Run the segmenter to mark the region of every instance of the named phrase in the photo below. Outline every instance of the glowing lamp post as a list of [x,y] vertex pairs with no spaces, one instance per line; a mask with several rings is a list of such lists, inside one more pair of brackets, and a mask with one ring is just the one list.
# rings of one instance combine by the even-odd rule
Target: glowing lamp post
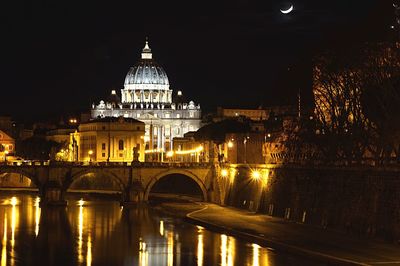
[[252,179],[257,181],[258,180],[260,179],[261,175],[259,171],[257,170],[253,170],[251,174]]
[[233,148],[234,145],[232,140],[230,140],[227,145],[229,149],[230,148]]
[[221,172],[221,176],[223,177],[227,177],[228,175],[228,170],[226,169],[222,169]]
[[89,156],[89,162],[92,162],[92,158],[93,150],[89,150],[88,152]]
[[7,156],[9,152],[9,151],[6,150],[4,153],[4,161],[6,164],[7,160]]
[[258,182],[259,180],[261,183],[262,187],[266,187],[268,183],[269,177],[269,173],[268,169],[265,169],[261,170],[252,170],[251,175],[250,175],[253,180]]

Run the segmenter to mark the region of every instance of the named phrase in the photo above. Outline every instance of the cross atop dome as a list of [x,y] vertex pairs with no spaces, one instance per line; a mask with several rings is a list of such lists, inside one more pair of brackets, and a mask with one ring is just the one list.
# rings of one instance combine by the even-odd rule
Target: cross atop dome
[[144,59],[152,59],[152,55],[151,50],[148,44],[148,40],[146,36],[146,40],[144,48],[142,50],[141,58]]

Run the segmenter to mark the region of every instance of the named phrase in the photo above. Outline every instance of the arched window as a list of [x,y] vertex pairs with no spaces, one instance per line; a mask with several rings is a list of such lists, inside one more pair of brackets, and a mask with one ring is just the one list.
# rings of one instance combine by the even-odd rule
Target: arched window
[[119,144],[118,147],[119,145],[119,150],[124,150],[124,141],[123,140],[119,140]]

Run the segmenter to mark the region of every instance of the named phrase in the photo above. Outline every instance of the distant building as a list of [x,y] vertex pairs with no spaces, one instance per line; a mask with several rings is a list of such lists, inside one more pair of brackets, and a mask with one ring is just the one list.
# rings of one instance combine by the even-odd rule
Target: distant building
[[62,144],[63,143],[68,144],[70,140],[70,134],[75,132],[78,129],[74,128],[56,128],[58,129],[54,129],[47,131],[45,139],[50,141],[54,141]]
[[230,133],[226,134],[226,140],[223,146],[223,150],[222,152],[224,161],[229,163],[236,164],[241,164],[245,163],[252,164],[265,164],[265,153],[263,152],[263,148],[265,144],[267,136],[262,132],[250,132],[248,133]]
[[15,153],[15,140],[9,135],[5,132],[1,130],[0,131],[0,154],[1,156],[0,160],[3,161],[7,155],[10,155]]
[[113,117],[120,117],[131,118],[139,120],[145,123],[145,132],[144,141],[147,153],[153,152],[158,153],[172,150],[174,137],[182,137],[186,132],[195,131],[200,127],[201,121],[201,111],[200,106],[191,101],[185,101],[182,92],[178,91],[175,97],[173,97],[173,92],[170,88],[169,81],[166,73],[163,68],[154,61],[150,47],[147,41],[142,51],[141,58],[128,72],[125,79],[124,87],[121,91],[121,98],[114,89],[108,100],[102,101],[98,104],[92,106],[91,114],[92,118]]
[[24,140],[30,137],[32,137],[33,133],[32,129],[26,129],[24,125],[19,123],[15,123],[11,117],[7,116],[0,116],[0,130],[4,131],[6,133],[11,137],[15,139],[15,141]]
[[85,123],[81,123],[78,128],[78,131],[70,135],[70,145],[68,153],[68,161],[95,162],[131,162],[134,160],[144,161],[144,142],[145,124],[137,119],[118,117],[120,118],[111,117],[95,119]]
[[207,141],[199,141],[194,138],[194,132],[187,132],[184,137],[174,138],[173,152],[167,153],[167,158],[169,161],[182,162],[208,162],[208,150],[209,146]]
[[214,120],[219,120],[228,118],[239,117],[245,117],[255,121],[265,120],[269,119],[271,114],[279,116],[284,116],[289,115],[296,114],[297,110],[295,106],[278,106],[264,107],[260,107],[256,109],[229,108],[218,107],[216,116]]

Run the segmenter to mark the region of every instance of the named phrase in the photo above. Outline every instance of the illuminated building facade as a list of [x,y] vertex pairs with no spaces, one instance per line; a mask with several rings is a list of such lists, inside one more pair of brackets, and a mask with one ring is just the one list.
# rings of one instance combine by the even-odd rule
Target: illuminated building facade
[[97,105],[92,106],[91,114],[92,118],[105,117],[118,117],[133,118],[141,121],[145,123],[145,146],[147,151],[162,152],[167,152],[173,149],[173,137],[182,137],[186,132],[195,131],[201,126],[201,111],[200,106],[191,101],[185,102],[181,91],[177,91],[177,95],[173,95],[173,90],[170,89],[169,81],[166,73],[163,68],[154,61],[150,47],[147,41],[142,51],[141,58],[128,72],[125,79],[124,87],[121,91],[121,99],[114,89],[110,97],[107,101],[102,101]]
[[9,154],[14,154],[15,148],[15,140],[10,136],[4,132],[5,131],[0,130],[0,156],[0,161],[3,160],[5,160],[5,157]]
[[220,121],[224,119],[230,118],[245,117],[250,119],[254,121],[261,121],[269,119],[271,115],[276,116],[284,116],[296,114],[299,111],[295,107],[291,105],[285,106],[276,106],[260,107],[256,109],[228,108],[218,107],[216,115],[213,119],[215,121]]
[[137,119],[118,117],[120,118],[110,117],[104,118],[94,119],[88,122],[80,124],[77,132],[71,134],[70,146],[68,153],[68,161],[95,162],[121,162],[144,161],[144,140],[145,124]]

